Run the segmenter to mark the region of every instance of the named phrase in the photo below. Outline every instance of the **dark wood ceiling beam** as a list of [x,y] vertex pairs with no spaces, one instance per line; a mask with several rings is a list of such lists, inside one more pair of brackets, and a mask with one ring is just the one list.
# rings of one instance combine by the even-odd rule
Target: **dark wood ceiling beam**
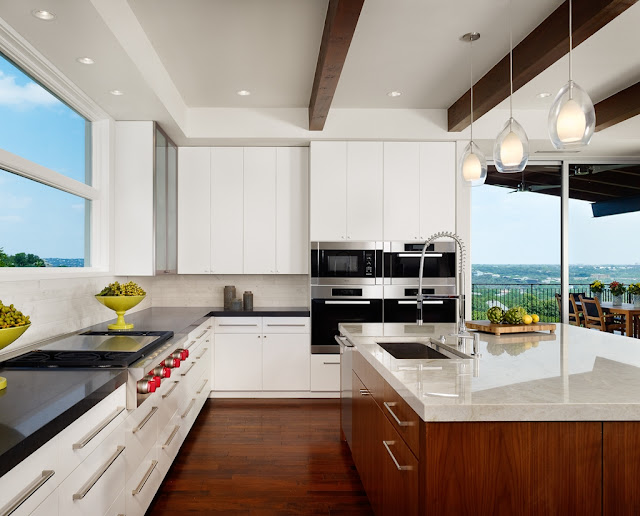
[[313,131],[321,131],[325,124],[354,32],[365,0],[330,0],[328,7],[312,90],[309,106],[309,129]]
[[639,82],[611,96],[595,105],[596,121],[595,132],[600,131],[640,114],[640,82]]
[[[569,42],[568,29],[568,2],[565,1],[524,39],[513,49],[513,70],[514,92],[520,88],[568,53]],[[573,42],[574,48],[634,4],[638,0],[581,0],[573,2]],[[474,85],[474,121],[492,109],[509,96],[509,56],[507,55]],[[448,131],[458,133],[470,125],[470,90],[448,108]]]

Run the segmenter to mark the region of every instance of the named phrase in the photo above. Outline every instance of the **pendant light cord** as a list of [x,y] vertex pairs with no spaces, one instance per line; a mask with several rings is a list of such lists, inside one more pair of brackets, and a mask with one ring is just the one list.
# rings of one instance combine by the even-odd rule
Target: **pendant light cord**
[[510,0],[509,5],[509,25],[510,47],[510,108],[510,125],[513,118],[512,100],[513,94],[513,49],[512,26],[513,21],[512,10],[512,1]]
[[473,32],[470,37],[470,45],[471,49],[470,56],[470,86],[471,84],[470,93],[470,141],[473,145]]
[[572,0],[569,0],[569,42],[570,46],[569,53],[569,79],[572,84],[572,46],[573,48],[572,39]]

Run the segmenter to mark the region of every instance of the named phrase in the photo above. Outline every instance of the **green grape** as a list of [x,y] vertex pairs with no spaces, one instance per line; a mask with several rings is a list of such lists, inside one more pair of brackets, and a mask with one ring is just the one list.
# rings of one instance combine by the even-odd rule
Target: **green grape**
[[0,300],[0,329],[23,326],[30,324],[30,318],[15,308],[13,304],[6,306]]

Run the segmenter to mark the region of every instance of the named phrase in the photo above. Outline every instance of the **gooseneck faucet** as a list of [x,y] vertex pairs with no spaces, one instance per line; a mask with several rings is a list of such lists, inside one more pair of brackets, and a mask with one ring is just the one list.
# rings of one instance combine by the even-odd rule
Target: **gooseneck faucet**
[[454,297],[458,299],[459,315],[458,313],[459,321],[458,334],[462,335],[467,333],[467,329],[465,323],[465,271],[464,267],[465,259],[465,246],[460,237],[456,234],[452,232],[437,232],[426,240],[422,250],[419,271],[419,285],[417,295],[417,325],[423,325],[423,302],[424,298],[423,289],[423,269],[425,256],[428,246],[436,240],[443,238],[448,238],[454,240],[457,244],[460,252],[459,261],[459,278],[457,282],[457,291]]

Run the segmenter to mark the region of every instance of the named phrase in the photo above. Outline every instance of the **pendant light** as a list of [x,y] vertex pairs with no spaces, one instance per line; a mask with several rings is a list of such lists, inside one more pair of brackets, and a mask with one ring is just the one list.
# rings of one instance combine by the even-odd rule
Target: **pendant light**
[[510,117],[498,135],[494,144],[493,152],[494,162],[497,171],[501,173],[513,173],[522,172],[526,166],[529,158],[529,142],[526,133],[522,127],[513,117],[512,103],[513,91],[513,51],[511,11],[511,1],[509,5],[510,39],[510,92],[509,101]]
[[471,60],[470,73],[471,77],[470,104],[470,141],[464,149],[460,162],[460,171],[462,178],[472,186],[478,186],[484,184],[487,176],[487,165],[485,156],[473,140],[473,41],[480,39],[480,34],[476,32],[464,34],[461,38],[464,42],[469,42],[471,47]]
[[572,0],[569,1],[569,80],[559,91],[550,109],[548,120],[548,128],[551,141],[556,149],[563,149],[581,147],[589,144],[595,130],[595,112],[593,104],[588,94],[572,80]]

